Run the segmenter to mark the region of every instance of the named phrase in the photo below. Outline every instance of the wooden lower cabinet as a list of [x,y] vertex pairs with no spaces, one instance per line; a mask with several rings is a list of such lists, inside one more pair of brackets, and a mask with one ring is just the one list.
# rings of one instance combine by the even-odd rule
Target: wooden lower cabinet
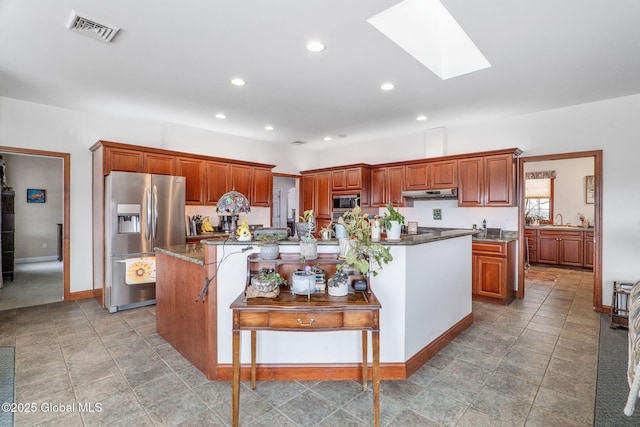
[[594,234],[593,230],[588,232],[584,232],[583,245],[583,250],[584,258],[583,263],[584,267],[589,268],[594,268],[594,257],[595,245]]
[[543,230],[538,230],[537,247],[537,262],[541,263],[581,267],[583,266],[583,240],[582,231]]
[[516,241],[504,242],[484,242],[473,242],[472,247],[472,283],[472,294],[474,299],[485,300],[498,303],[507,304],[513,300],[515,291],[515,283]]

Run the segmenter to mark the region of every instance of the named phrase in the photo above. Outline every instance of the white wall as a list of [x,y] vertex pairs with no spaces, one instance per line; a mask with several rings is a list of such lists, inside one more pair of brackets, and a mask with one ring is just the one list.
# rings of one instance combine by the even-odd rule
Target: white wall
[[[614,280],[640,280],[640,203],[635,175],[640,154],[640,94],[527,115],[516,116],[493,122],[471,124],[447,129],[447,154],[458,154],[516,147],[524,150],[523,156],[527,156],[595,150],[603,150],[603,304],[610,305]],[[368,153],[379,153],[378,162],[387,161],[386,152],[391,151],[390,157],[400,157],[399,152],[416,152],[424,147],[424,131],[395,139],[393,146],[380,141],[373,141],[351,146],[341,152],[341,163],[370,162]],[[477,222],[479,215],[476,210],[465,211],[461,214],[466,217],[462,226]],[[510,215],[504,216],[511,225],[517,222],[517,211]],[[326,156],[321,153],[318,157],[323,159],[331,153],[327,149]]]
[[[57,259],[57,224],[63,222],[63,161],[59,158],[28,156],[5,153],[1,153],[6,163],[6,176],[7,184],[15,190],[15,256],[16,262],[24,262],[32,260]],[[45,203],[26,203],[26,189],[45,189]]]
[[524,166],[525,172],[544,171],[556,170],[556,178],[554,181],[554,217],[558,214],[562,214],[563,224],[581,225],[577,215],[581,212],[592,224],[594,217],[594,210],[595,204],[586,204],[586,182],[585,177],[589,175],[594,175],[594,157],[532,162],[526,162]]
[[169,124],[127,119],[99,114],[87,113],[0,97],[0,146],[24,148],[65,153],[69,153],[71,158],[70,217],[70,292],[77,292],[92,289],[92,248],[91,217],[92,167],[90,147],[99,139],[153,147],[273,164],[278,161],[279,171],[285,173],[297,173],[297,169],[293,170],[290,162],[274,144],[253,141],[248,139]]
[[[277,164],[276,172],[296,173],[300,170],[360,162],[377,163],[418,158],[426,153],[426,131],[409,133],[398,137],[373,140],[336,149],[316,151],[300,147],[276,145],[174,125],[139,121],[67,110],[0,97],[0,145],[71,153],[71,292],[91,289],[91,236],[89,232],[91,224],[91,162],[91,154],[88,149],[97,139],[102,139]],[[609,306],[613,279],[640,280],[638,261],[640,253],[640,199],[633,174],[640,156],[640,94],[533,114],[506,118],[502,120],[447,128],[447,155],[516,147],[524,149],[524,156],[602,149],[604,154],[603,187],[603,303]],[[441,224],[446,224],[449,218],[459,218],[460,226],[468,227],[486,217],[488,224],[504,222],[506,229],[515,229],[517,210],[508,208],[481,208],[460,210],[447,206]],[[415,215],[422,223],[429,223],[430,209],[418,206]]]

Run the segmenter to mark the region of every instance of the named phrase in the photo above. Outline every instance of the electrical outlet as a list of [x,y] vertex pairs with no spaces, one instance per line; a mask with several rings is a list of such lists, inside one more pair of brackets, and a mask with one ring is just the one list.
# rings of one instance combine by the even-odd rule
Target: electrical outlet
[[48,243],[44,242],[43,244],[42,242],[42,248],[44,249],[48,248]]

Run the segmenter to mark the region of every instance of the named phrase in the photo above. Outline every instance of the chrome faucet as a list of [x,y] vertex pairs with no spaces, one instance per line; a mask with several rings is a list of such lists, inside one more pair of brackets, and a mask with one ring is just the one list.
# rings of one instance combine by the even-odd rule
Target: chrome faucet
[[556,219],[556,225],[557,223],[557,219],[559,215],[560,219],[559,225],[563,225],[563,219],[562,214],[558,213],[558,215],[557,213],[555,217]]

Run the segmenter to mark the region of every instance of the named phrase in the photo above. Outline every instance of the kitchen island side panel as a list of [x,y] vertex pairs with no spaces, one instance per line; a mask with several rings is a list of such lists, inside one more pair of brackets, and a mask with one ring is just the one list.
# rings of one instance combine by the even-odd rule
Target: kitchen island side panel
[[[186,261],[182,258],[164,253],[156,250],[156,331],[161,336],[206,376],[210,380],[215,380],[217,371],[216,362],[217,358],[216,351],[217,344],[216,327],[215,282],[211,283],[208,296],[203,300],[195,302],[205,281],[205,270],[203,264]],[[215,254],[216,248],[211,246],[210,250]]]

